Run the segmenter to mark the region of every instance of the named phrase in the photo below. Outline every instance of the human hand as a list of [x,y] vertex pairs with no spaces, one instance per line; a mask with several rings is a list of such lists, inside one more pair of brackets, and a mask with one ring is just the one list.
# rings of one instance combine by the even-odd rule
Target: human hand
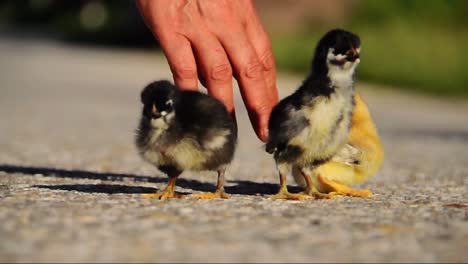
[[234,103],[232,87],[232,76],[236,78],[253,127],[257,135],[264,142],[268,136],[268,119],[272,109],[276,105],[278,98],[276,83],[276,69],[270,41],[258,17],[252,0],[137,0],[140,11],[147,25],[159,41],[168,61],[176,85],[182,89],[189,90],[198,90],[198,78],[207,89],[209,94],[222,101],[234,116]]

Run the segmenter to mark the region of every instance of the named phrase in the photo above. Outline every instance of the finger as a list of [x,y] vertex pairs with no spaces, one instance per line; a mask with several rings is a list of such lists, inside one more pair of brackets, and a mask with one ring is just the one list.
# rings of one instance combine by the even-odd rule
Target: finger
[[[258,116],[259,128],[261,132],[262,139],[266,140],[268,136],[268,122],[271,112],[274,107],[278,102],[278,94],[276,82],[276,69],[273,54],[267,38],[259,39],[261,40],[253,38],[254,40],[252,44],[263,67],[263,73],[266,86],[263,95],[262,94],[263,104],[261,109],[258,113],[259,117]],[[254,98],[255,101],[259,99]]]
[[263,28],[259,21],[258,17],[254,16],[251,21],[246,28],[249,39],[252,44],[263,67],[265,79],[269,92],[272,96],[276,97],[276,102],[278,95],[277,91],[276,78],[276,67],[272,48],[270,39],[268,35]]
[[160,40],[161,46],[165,54],[172,73],[175,84],[182,90],[198,90],[198,84],[197,69],[194,55],[192,49],[191,45],[188,39],[181,35],[174,35],[174,36]]
[[232,69],[229,61],[224,49],[218,39],[214,35],[207,31],[199,31],[195,36],[191,37],[192,45],[194,49],[199,70],[202,76],[203,82],[207,89],[209,94],[223,102],[230,114],[234,112],[234,102],[232,86]]
[[263,67],[266,86],[266,94],[269,96],[267,100],[268,105],[265,107],[267,108],[260,119],[260,128],[267,137],[268,133],[268,123],[269,117],[273,108],[278,102],[278,94],[276,82],[276,67],[270,39],[267,33],[264,29],[253,5],[249,5],[246,11],[247,24],[246,29],[250,42],[254,48],[259,59]]
[[262,65],[253,46],[248,40],[244,30],[221,35],[220,39],[233,66],[234,73],[239,84],[244,102],[248,111],[250,120],[258,137],[264,142],[267,138],[267,133],[268,116],[271,110],[271,104],[272,96],[267,88]]
[[159,42],[165,54],[172,73],[175,84],[180,88],[186,90],[197,90],[198,83],[195,59],[189,41],[184,35],[175,33],[170,23],[158,23],[158,17],[160,19],[170,20],[171,16],[166,12],[161,13],[156,1],[148,0],[137,0],[137,5],[140,11],[143,15],[144,20],[148,27],[152,32],[154,36]]

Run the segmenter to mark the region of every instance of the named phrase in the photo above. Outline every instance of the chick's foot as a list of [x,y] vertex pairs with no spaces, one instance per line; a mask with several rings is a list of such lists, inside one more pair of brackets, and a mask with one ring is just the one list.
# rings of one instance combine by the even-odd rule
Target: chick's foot
[[285,199],[286,200],[306,200],[312,198],[310,195],[302,193],[290,193],[289,191],[282,189],[278,192],[278,193],[270,197],[271,200]]
[[224,192],[217,191],[215,192],[208,192],[204,193],[196,194],[192,196],[195,199],[229,199],[230,197],[230,195],[229,195]]
[[171,198],[182,198],[183,196],[183,195],[174,191],[164,190],[165,191],[155,193],[147,194],[143,194],[143,196],[144,198],[153,199],[165,200]]
[[334,195],[339,195],[357,197],[361,197],[368,198],[373,196],[371,195],[373,195],[371,191],[366,189],[361,190],[357,190],[350,187],[334,181],[328,179],[320,175],[319,177],[318,175],[318,180],[320,184],[325,189],[331,191],[328,194],[334,193]]
[[229,199],[231,195],[226,194],[224,191],[224,177],[226,169],[225,167],[218,169],[218,177],[216,190],[215,192],[211,192],[196,194],[192,196],[195,199]]
[[339,195],[335,192],[326,193],[322,193],[317,191],[313,191],[315,192],[306,193],[309,195],[317,199],[332,199],[337,195]]

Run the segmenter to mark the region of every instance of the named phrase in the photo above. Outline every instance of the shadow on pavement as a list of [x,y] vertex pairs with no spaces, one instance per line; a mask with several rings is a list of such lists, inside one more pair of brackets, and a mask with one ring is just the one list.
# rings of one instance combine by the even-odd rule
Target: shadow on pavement
[[[136,182],[167,183],[167,178],[158,176],[154,177],[141,176],[132,174],[108,173],[94,172],[82,170],[70,170],[55,168],[8,165],[0,165],[0,172],[28,174],[28,175],[53,177],[97,180],[110,181],[119,181],[130,180]],[[156,188],[119,185],[99,184],[76,184],[72,185],[37,185],[34,187],[56,190],[79,191],[89,193],[106,193],[110,194],[117,193],[151,193],[156,191]],[[225,186],[226,193],[233,194],[250,195],[269,194],[273,194],[277,192],[278,188],[278,184],[268,183],[258,183],[250,181],[233,180],[227,182],[237,184],[234,186]],[[177,181],[177,186],[203,192],[211,192],[215,190],[214,184],[206,183],[195,180],[191,180],[180,178]],[[288,186],[292,192],[300,191],[300,188]]]
[[[230,183],[235,183],[235,186],[226,186],[225,188],[226,192],[231,194],[254,195],[263,194],[272,195],[278,193],[279,185],[275,183],[258,183],[250,181],[232,180],[234,181],[227,181]],[[295,186],[288,186],[288,190],[291,192],[298,192],[302,191],[302,188]]]
[[71,170],[55,168],[39,167],[22,166],[14,165],[8,165],[2,164],[0,167],[0,171],[8,173],[17,173],[28,174],[36,176],[44,176],[64,178],[69,178],[90,179],[94,180],[115,181],[122,181],[126,179],[130,179],[139,182],[152,182],[157,183],[166,182],[167,179],[160,177],[154,177],[138,176],[131,174],[109,173],[105,173],[95,172],[80,170]]
[[155,188],[147,187],[127,186],[123,185],[101,184],[72,184],[68,185],[35,185],[32,187],[54,190],[76,191],[80,192],[89,193],[94,193],[115,194],[135,194],[150,193],[154,193],[158,190]]

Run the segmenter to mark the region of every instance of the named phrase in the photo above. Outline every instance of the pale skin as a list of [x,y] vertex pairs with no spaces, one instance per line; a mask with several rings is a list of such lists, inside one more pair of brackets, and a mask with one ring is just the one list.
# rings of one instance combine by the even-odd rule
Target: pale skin
[[276,84],[276,69],[269,36],[264,29],[257,14],[252,0],[137,0],[138,7],[147,25],[158,40],[166,57],[172,73],[175,84],[183,90],[198,90],[198,79],[207,89],[209,94],[223,102],[229,111],[235,116],[232,79],[233,76],[237,81],[253,127],[257,135],[262,141],[266,141],[268,134],[268,120],[272,109],[278,101],[278,96]]

